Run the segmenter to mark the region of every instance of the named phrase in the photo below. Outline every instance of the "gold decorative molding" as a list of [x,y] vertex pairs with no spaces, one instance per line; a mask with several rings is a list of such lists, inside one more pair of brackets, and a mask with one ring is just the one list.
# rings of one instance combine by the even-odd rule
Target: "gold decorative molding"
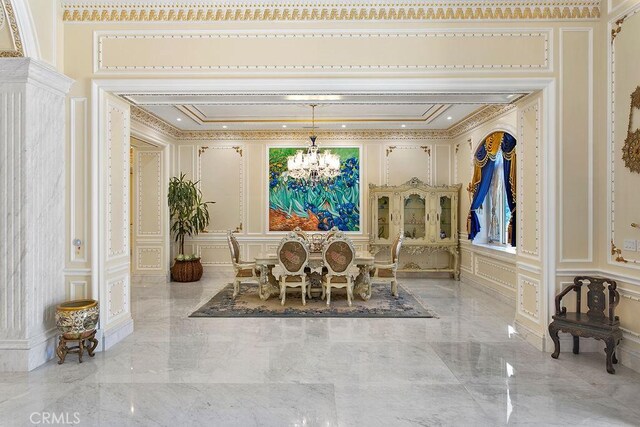
[[611,30],[611,43],[613,44],[614,41],[617,36],[622,30],[622,26],[624,22],[627,17],[627,15],[626,15],[616,21],[614,25],[616,26]]
[[0,50],[0,58],[5,57],[24,57],[24,51],[22,42],[18,28],[14,11],[10,0],[3,0],[0,4],[0,13],[9,25],[13,43],[13,50]]
[[634,223],[632,223],[631,226],[632,228],[636,228],[640,229],[640,224]]
[[616,257],[615,258],[616,263],[617,262],[628,263],[629,261],[625,259],[622,255],[622,250],[616,247],[612,238],[611,243],[611,255]]
[[233,148],[240,156],[241,158],[243,155],[243,151],[241,147],[239,146],[234,146]]
[[73,0],[62,0],[63,20],[69,22],[176,22],[249,21],[399,21],[407,20],[420,21],[529,20],[597,20],[600,16],[600,0],[537,0],[469,1],[453,0],[418,2],[401,2],[396,0],[380,3],[350,1],[287,3],[268,2],[256,0],[252,2],[192,1],[178,0],[170,4],[162,4],[149,0],[134,3],[125,0],[113,1],[87,0],[80,2]]
[[210,148],[207,146],[201,146],[198,150],[198,156],[200,156],[208,149]]
[[631,95],[630,111],[629,111],[627,135],[622,148],[622,158],[625,165],[631,172],[640,173],[640,128],[633,130],[632,129],[634,110],[637,115],[640,115],[640,86],[638,86]]
[[386,149],[386,155],[387,157],[392,153],[395,148],[397,148],[397,146],[388,146]]
[[463,134],[468,131],[473,129],[508,112],[516,108],[515,104],[495,104],[491,105],[488,105],[477,112],[471,115],[446,130],[450,133],[450,138],[454,138]]
[[420,148],[424,150],[424,152],[428,154],[430,157],[431,153],[431,148],[428,146],[420,146]]

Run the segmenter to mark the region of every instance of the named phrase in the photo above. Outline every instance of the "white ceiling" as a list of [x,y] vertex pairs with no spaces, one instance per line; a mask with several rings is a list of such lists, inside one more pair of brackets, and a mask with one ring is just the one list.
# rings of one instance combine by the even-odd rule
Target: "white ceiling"
[[316,128],[329,130],[348,129],[447,129],[488,104],[507,104],[520,98],[522,94],[499,93],[451,94],[347,94],[321,95],[300,93],[302,94],[120,94],[126,99],[182,130],[275,130],[285,128],[291,130],[311,128],[312,110],[309,104],[316,104]]

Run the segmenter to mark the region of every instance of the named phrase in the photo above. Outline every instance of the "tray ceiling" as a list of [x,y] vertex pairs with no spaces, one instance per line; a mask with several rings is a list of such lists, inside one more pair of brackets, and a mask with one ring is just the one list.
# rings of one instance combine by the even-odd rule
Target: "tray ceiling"
[[524,94],[499,93],[495,94],[394,94],[389,95],[371,94],[172,94],[120,94],[127,100],[181,130],[189,131],[208,130],[273,130],[282,129],[297,130],[311,128],[311,104],[316,104],[316,127],[321,130],[403,129],[424,130],[448,129],[481,109],[488,104],[508,104],[520,98]]

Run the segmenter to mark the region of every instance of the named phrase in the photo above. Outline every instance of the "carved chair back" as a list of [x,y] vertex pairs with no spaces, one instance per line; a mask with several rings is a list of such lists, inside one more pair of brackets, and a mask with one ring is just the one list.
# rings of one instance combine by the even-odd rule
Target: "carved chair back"
[[393,243],[390,249],[391,251],[391,262],[395,264],[398,261],[400,252],[404,237],[404,235],[403,231],[401,231],[396,238]]
[[323,250],[323,257],[324,263],[330,275],[347,276],[355,261],[355,250],[352,241],[341,232],[336,232],[331,240],[325,243]]
[[240,248],[238,243],[236,239],[231,230],[230,229],[227,233],[227,238],[230,251],[231,255],[232,261],[234,265],[240,262]]
[[304,231],[298,226],[293,229],[293,232],[307,242],[309,241],[309,237],[307,233]]
[[280,266],[286,273],[286,275],[299,275],[304,274],[304,270],[308,263],[309,259],[309,250],[308,243],[298,234],[295,231],[290,233],[280,241],[278,252],[278,259]]
[[615,315],[615,308],[618,304],[620,300],[620,296],[617,290],[617,285],[615,281],[605,278],[599,277],[579,276],[574,278],[574,284],[566,288],[559,294],[555,297],[556,315],[564,316],[567,312],[566,307],[561,307],[561,300],[566,294],[572,290],[576,292],[576,313],[581,313],[581,293],[582,285],[586,283],[589,290],[587,292],[587,302],[588,310],[586,314],[591,319],[604,321],[606,317],[605,312],[607,304],[607,297],[605,294],[605,285],[608,292],[608,322],[613,324],[619,321],[619,317]]

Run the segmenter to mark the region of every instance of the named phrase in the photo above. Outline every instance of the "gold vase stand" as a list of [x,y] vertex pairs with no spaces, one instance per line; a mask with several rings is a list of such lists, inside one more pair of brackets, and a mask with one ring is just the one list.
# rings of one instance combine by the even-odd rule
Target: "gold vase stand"
[[[65,338],[64,335],[60,336],[58,345],[56,349],[56,353],[59,359],[58,364],[63,364],[68,353],[77,353],[79,356],[79,363],[82,363],[82,359],[85,348],[90,357],[94,357],[94,352],[98,344],[98,340],[95,339],[96,331],[94,331],[86,337],[73,339]],[[77,341],[77,345],[69,346],[66,343],[73,343]]]

